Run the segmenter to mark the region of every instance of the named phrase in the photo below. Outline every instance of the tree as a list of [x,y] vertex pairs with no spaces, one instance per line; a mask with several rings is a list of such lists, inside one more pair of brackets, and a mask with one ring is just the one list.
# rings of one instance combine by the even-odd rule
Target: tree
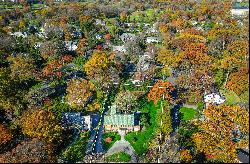
[[99,76],[104,76],[105,70],[107,69],[110,62],[106,53],[101,51],[95,51],[92,55],[90,59],[86,62],[84,66],[84,70],[89,77],[91,78],[95,78],[96,80],[101,77]]
[[158,113],[157,114],[157,124],[160,130],[163,134],[163,135],[167,136],[171,133],[173,129],[172,130],[171,114],[170,116],[171,111],[169,106],[167,102],[165,101],[160,102],[162,103],[162,107],[161,108],[163,109],[159,109]]
[[61,55],[65,53],[66,51],[64,44],[62,41],[47,41],[43,43],[40,48],[40,52],[41,56],[44,60],[53,59],[61,57]]
[[27,80],[33,78],[33,74],[35,70],[35,60],[28,54],[17,54],[16,56],[12,55],[7,58],[8,62],[10,62],[11,74],[12,77],[17,77],[21,80]]
[[11,140],[12,139],[12,135],[9,129],[7,128],[2,124],[0,124],[0,145],[4,144]]
[[162,97],[164,95],[166,99],[171,100],[171,93],[174,89],[171,83],[169,82],[165,82],[161,80],[158,80],[154,85],[152,89],[150,91],[148,95],[148,101],[154,100],[154,104],[158,104],[157,103]]
[[96,89],[95,88],[94,84],[93,84],[89,81],[82,79],[71,79],[67,84],[67,93],[66,98],[67,102],[71,107],[80,109],[81,111],[82,109],[93,95]]
[[245,92],[249,92],[249,74],[248,69],[243,67],[244,68],[242,68],[238,71],[230,74],[229,79],[227,82],[225,87],[230,90],[234,91],[237,95],[240,95],[244,93]]
[[22,83],[16,78],[13,78],[10,76],[11,72],[9,68],[0,68],[0,107],[5,110],[8,110],[15,111],[17,115],[24,107],[25,101],[23,100],[24,94],[25,96],[28,90],[30,84]]
[[120,18],[121,22],[125,22],[126,18],[127,20],[127,15],[125,11],[122,11],[120,14]]
[[134,109],[132,108],[135,108],[137,104],[137,98],[139,98],[135,95],[136,94],[130,91],[126,91],[124,92],[119,92],[118,95],[117,95],[114,103],[115,103],[119,112],[124,113],[131,113]]
[[[197,151],[205,153],[207,159],[211,161],[232,162],[236,162],[236,148],[239,148],[239,144],[243,141],[248,140],[249,126],[249,114],[246,109],[239,106],[225,106],[227,105],[214,106],[210,105],[204,111],[205,121],[197,123],[202,131],[193,134],[192,138],[195,144]],[[246,147],[249,145],[244,145]]]
[[58,141],[60,140],[62,129],[59,122],[56,118],[52,112],[43,110],[42,109],[38,109],[33,111],[31,110],[29,110],[23,113],[20,120],[20,125],[22,128],[23,133],[31,137],[42,139],[44,139],[49,142]]
[[181,160],[188,163],[192,161],[192,156],[190,152],[190,150],[186,149],[182,149],[180,153],[180,156]]
[[53,153],[53,145],[45,143],[45,142],[40,140],[36,138],[33,139],[28,141],[23,141],[19,144],[15,148],[10,151],[0,155],[0,162],[3,163],[47,163],[51,163],[56,162],[56,158],[54,154]]
[[88,46],[87,41],[85,38],[83,38],[78,41],[76,52],[77,50],[77,54],[83,56],[84,55],[86,50],[87,50],[87,44]]

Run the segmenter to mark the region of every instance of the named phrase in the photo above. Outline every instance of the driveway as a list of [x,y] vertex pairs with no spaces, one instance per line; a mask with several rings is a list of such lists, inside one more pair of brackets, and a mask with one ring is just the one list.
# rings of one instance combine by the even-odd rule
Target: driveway
[[121,136],[121,140],[115,142],[111,148],[109,149],[105,155],[106,157],[111,155],[115,153],[122,152],[124,152],[130,155],[131,156],[131,160],[130,163],[136,163],[137,161],[136,154],[135,156],[135,151],[128,141],[127,142],[124,138],[125,132],[123,131],[118,131],[118,132]]

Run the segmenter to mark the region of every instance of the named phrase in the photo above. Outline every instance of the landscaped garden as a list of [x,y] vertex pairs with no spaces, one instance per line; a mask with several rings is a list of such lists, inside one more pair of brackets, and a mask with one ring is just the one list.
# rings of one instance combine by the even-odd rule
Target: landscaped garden
[[191,108],[181,107],[179,111],[182,115],[182,118],[181,119],[185,121],[187,121],[193,119],[194,119],[197,114],[197,110]]
[[108,162],[129,162],[131,160],[131,156],[127,154],[124,152],[118,152],[120,153],[116,153],[112,155],[107,157],[106,160]]
[[148,151],[148,146],[149,142],[152,138],[154,135],[154,134],[156,127],[156,117],[157,111],[159,108],[159,103],[156,105],[155,106],[153,102],[149,102],[151,103],[146,103],[144,107],[141,111],[141,112],[145,112],[148,111],[150,116],[150,126],[139,132],[131,132],[126,135],[125,138],[132,146],[135,150],[137,154],[141,154],[146,153],[147,149]]
[[104,150],[106,150],[110,149],[115,142],[121,139],[121,136],[116,132],[108,132],[103,134],[103,138],[102,142],[103,144]]

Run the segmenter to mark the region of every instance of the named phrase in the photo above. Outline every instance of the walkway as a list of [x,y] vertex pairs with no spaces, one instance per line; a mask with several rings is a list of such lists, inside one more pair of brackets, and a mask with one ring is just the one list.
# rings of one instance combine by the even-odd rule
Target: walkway
[[125,132],[123,131],[118,131],[118,132],[121,136],[121,140],[115,142],[111,148],[109,149],[105,155],[106,157],[111,155],[115,153],[122,152],[124,152],[130,155],[131,156],[131,160],[130,163],[136,163],[137,161],[136,154],[135,156],[135,151],[128,141],[127,142],[124,138]]

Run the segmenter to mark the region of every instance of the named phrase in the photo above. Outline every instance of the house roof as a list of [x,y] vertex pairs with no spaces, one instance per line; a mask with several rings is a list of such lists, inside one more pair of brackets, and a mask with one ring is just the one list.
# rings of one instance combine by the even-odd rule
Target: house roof
[[81,127],[82,131],[84,127],[84,120],[85,122],[83,114],[79,112],[65,112],[67,113],[62,113],[62,124],[64,128],[72,126],[77,126]]
[[239,151],[237,155],[238,159],[240,162],[241,163],[249,163],[249,154],[247,152],[243,151]]
[[134,126],[134,114],[128,114],[130,115],[124,114],[125,115],[121,114],[114,114],[116,115],[105,116],[104,119],[104,125],[121,125]]

